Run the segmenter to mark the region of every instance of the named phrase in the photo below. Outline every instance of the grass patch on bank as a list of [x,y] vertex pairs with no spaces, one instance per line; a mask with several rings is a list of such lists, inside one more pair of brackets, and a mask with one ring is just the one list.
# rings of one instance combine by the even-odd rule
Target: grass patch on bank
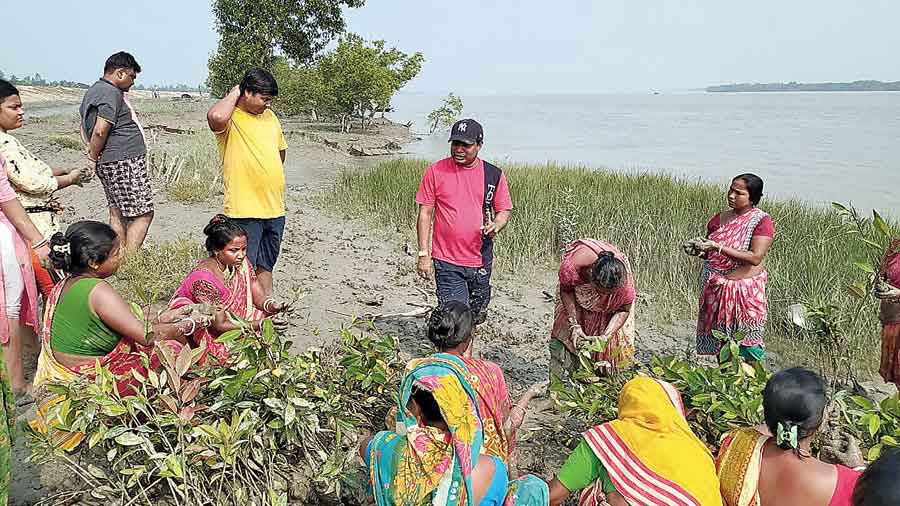
[[192,134],[174,136],[175,144],[167,150],[152,150],[148,156],[149,170],[152,177],[164,188],[169,199],[176,202],[189,203],[201,202],[222,192],[221,171],[221,161],[214,139],[211,134],[205,132]]
[[83,145],[81,140],[76,137],[69,135],[62,135],[55,134],[48,136],[48,144],[64,149],[83,150]]
[[[724,187],[657,174],[602,171],[551,165],[513,165],[504,167],[515,207],[509,225],[496,240],[496,269],[505,273],[557,268],[562,246],[577,237],[593,237],[614,243],[630,257],[638,291],[647,295],[640,307],[639,318],[659,322],[696,318],[701,260],[686,256],[679,247],[684,240],[705,234],[705,224],[714,214],[726,208]],[[848,295],[845,286],[862,278],[852,261],[866,256],[864,249],[847,235],[843,220],[834,212],[793,200],[763,200],[760,207],[773,216],[777,237],[766,262],[771,276],[768,287],[769,317],[767,344],[779,357],[779,363],[816,366],[821,350],[818,339],[799,330],[788,321],[788,306],[795,303],[826,302],[835,305],[840,316],[849,322],[859,303]],[[336,208],[414,233],[417,210],[414,197],[427,162],[420,160],[391,160],[369,170],[342,172],[326,202]],[[877,368],[880,329],[877,317],[877,302],[870,299],[861,309],[863,317],[854,319],[844,330],[848,345],[860,350],[859,365],[869,372]]]
[[143,248],[126,256],[123,261],[115,277],[115,286],[125,300],[134,302],[144,307],[160,302],[168,301],[198,260],[209,255],[200,244],[185,237],[172,242],[145,244]]

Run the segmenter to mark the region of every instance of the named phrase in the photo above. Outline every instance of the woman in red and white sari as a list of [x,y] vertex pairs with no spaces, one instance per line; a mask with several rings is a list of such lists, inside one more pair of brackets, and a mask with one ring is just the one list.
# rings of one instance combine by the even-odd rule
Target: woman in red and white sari
[[743,174],[733,178],[727,197],[730,209],[714,216],[707,225],[707,238],[693,241],[694,251],[699,252],[705,261],[702,273],[697,331],[697,352],[701,355],[717,355],[723,343],[713,333],[715,332],[739,341],[741,355],[749,361],[761,361],[765,355],[763,337],[767,314],[766,288],[768,273],[764,266],[764,260],[774,240],[774,227],[771,217],[757,207],[762,197],[763,180],[754,174]]

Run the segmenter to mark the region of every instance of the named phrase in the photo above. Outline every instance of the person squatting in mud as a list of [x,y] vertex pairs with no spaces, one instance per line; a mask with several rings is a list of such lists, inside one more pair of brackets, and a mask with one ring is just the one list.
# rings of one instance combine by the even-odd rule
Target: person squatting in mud
[[453,124],[450,137],[450,156],[427,166],[415,198],[419,208],[417,224],[418,260],[417,273],[427,280],[434,274],[439,305],[455,299],[466,303],[474,313],[476,326],[485,321],[491,297],[491,280],[494,237],[506,226],[513,207],[505,176],[499,168],[481,159],[479,155],[484,139],[483,127],[473,119],[464,119]]

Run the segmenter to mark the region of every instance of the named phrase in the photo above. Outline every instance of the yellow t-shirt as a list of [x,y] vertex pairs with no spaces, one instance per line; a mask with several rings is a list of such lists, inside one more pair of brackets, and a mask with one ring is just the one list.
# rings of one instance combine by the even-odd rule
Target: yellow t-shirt
[[224,193],[224,215],[233,218],[277,218],[285,215],[284,199],[285,181],[283,165],[279,152],[287,148],[280,122],[272,111],[267,109],[262,114],[252,115],[236,107],[226,130],[216,134],[219,150],[223,163]]

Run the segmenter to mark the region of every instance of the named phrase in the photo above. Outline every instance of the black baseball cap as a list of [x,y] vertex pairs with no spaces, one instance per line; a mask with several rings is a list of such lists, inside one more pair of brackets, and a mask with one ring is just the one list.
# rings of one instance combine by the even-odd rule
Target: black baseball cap
[[452,127],[449,142],[458,141],[469,145],[483,142],[484,135],[482,126],[476,121],[472,119],[464,119],[456,122]]

